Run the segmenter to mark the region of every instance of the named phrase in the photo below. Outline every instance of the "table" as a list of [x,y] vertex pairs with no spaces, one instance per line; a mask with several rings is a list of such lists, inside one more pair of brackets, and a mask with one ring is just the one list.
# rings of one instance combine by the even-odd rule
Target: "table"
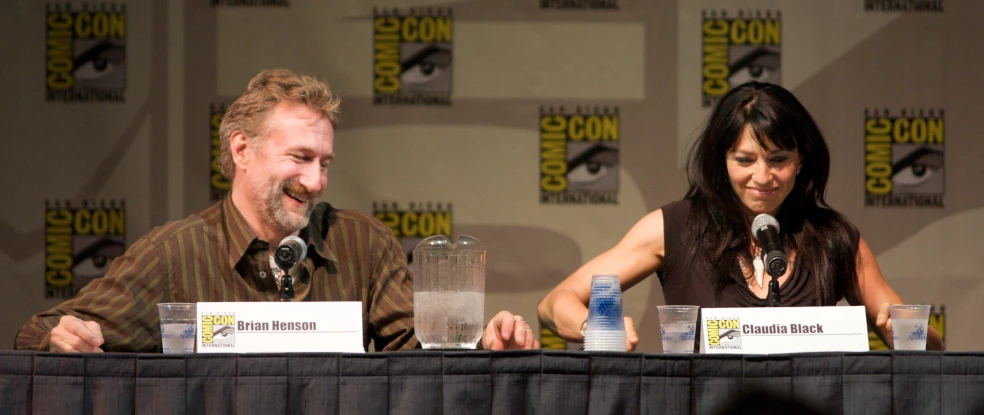
[[597,353],[541,350],[533,351],[421,351],[355,354],[325,354],[173,355],[108,353],[104,354],[65,354],[13,351],[0,351],[0,401],[3,414],[270,414],[307,413],[330,414],[651,414],[703,414],[736,413],[736,405],[757,406],[776,404],[792,413],[855,414],[959,414],[984,413],[984,354],[932,352],[819,353],[775,355],[664,355],[633,353]]

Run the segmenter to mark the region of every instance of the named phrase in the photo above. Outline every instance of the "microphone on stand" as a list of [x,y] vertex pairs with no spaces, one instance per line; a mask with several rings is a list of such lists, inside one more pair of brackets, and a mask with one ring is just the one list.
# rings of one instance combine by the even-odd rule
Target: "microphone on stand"
[[292,285],[292,278],[289,274],[289,270],[298,262],[302,261],[306,256],[307,247],[303,240],[296,236],[290,236],[283,239],[274,253],[274,261],[279,268],[284,272],[280,291],[281,297],[281,301],[291,301],[294,297],[294,293]]
[[760,214],[754,218],[752,225],[752,231],[753,235],[762,248],[765,258],[765,267],[771,278],[769,288],[768,301],[770,306],[778,306],[781,301],[779,289],[778,278],[786,273],[788,265],[788,259],[782,247],[779,236],[779,223],[773,216],[766,214]]

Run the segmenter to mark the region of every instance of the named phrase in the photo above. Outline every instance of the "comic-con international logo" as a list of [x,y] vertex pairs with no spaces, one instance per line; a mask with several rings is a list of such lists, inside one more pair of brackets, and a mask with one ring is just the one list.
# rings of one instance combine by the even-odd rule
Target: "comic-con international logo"
[[448,8],[428,8],[411,8],[405,13],[397,9],[374,9],[373,30],[373,105],[449,105],[452,85],[452,10]]
[[452,206],[450,202],[444,203],[440,202],[410,203],[406,209],[395,202],[373,202],[373,216],[391,229],[400,242],[402,247],[408,258],[408,262],[412,260],[411,255],[413,249],[422,239],[436,235],[444,235],[451,239],[452,231]]
[[209,118],[210,128],[210,147],[209,190],[210,200],[214,202],[223,198],[231,188],[231,181],[222,174],[220,162],[221,158],[221,141],[219,132],[223,116],[226,110],[226,106],[219,104],[212,104],[210,107],[210,114]]
[[708,319],[706,323],[706,331],[708,344],[708,348],[713,349],[740,349],[742,345],[741,337],[740,322],[738,318],[732,319]]
[[201,315],[200,328],[202,335],[202,347],[234,347],[235,343],[235,334],[237,330],[236,319],[235,315],[230,313],[219,313],[213,314]]
[[540,9],[563,9],[567,10],[571,9],[576,10],[618,10],[619,6],[619,0],[539,0]]
[[50,201],[46,202],[45,217],[45,298],[70,299],[89,282],[104,275],[115,258],[122,255],[125,250],[126,218],[124,202],[111,200],[98,202],[85,202],[80,206],[72,206],[69,202]]
[[75,102],[104,101],[119,102],[125,101],[126,59],[126,21],[125,4],[101,3],[84,3],[79,8],[67,3],[48,4],[45,23],[46,27],[46,101]]
[[618,107],[577,107],[571,111],[562,107],[541,107],[539,118],[540,144],[539,188],[541,204],[617,204],[619,165],[620,118]]
[[738,11],[737,17],[729,17],[725,11],[706,11],[702,11],[702,56],[702,108],[711,107],[733,87],[751,81],[758,81],[780,84],[781,74],[781,20],[779,11]]
[[944,151],[945,127],[943,110],[902,110],[895,116],[887,110],[866,110],[864,127],[865,169],[865,207],[944,207]]
[[937,12],[941,13],[944,11],[943,4],[943,0],[864,0],[864,10],[867,12]]
[[[945,315],[946,305],[941,305],[939,306],[933,305],[932,306],[928,321],[930,327],[935,329],[939,333],[945,346],[946,336],[946,319]],[[869,329],[868,333],[869,343],[869,347],[871,351],[880,350],[889,350],[889,349],[873,329]]]

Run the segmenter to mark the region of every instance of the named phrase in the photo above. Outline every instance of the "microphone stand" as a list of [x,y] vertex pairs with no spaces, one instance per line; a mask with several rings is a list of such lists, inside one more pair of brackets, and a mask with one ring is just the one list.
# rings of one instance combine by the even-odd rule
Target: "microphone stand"
[[769,307],[778,307],[781,301],[779,285],[778,280],[778,276],[770,272],[771,280],[769,284],[769,290],[767,299]]
[[280,302],[289,302],[293,300],[294,296],[294,292],[292,284],[292,276],[289,275],[289,271],[293,266],[295,261],[294,252],[290,248],[285,249],[282,247],[276,251],[274,258],[276,265],[283,271],[283,275],[281,279],[280,296]]
[[294,297],[294,291],[292,285],[292,277],[285,272],[285,274],[282,278],[282,286],[280,292],[280,298],[281,302],[290,302]]
[[767,298],[768,306],[772,307],[776,307],[780,306],[781,298],[779,284],[778,280],[781,275],[785,274],[786,270],[786,266],[782,262],[776,261],[770,261],[766,266],[767,271],[771,278],[769,285],[769,290]]

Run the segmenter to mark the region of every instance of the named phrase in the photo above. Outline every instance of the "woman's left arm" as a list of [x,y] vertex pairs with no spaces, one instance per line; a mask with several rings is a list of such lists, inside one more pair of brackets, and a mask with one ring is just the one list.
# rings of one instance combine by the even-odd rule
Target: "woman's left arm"
[[[859,242],[859,247],[857,257],[857,275],[860,299],[848,300],[855,306],[859,302],[864,305],[869,322],[874,322],[877,329],[876,332],[885,344],[893,348],[891,322],[889,314],[889,306],[896,304],[905,304],[899,296],[888,284],[885,280],[874,256],[866,242],[861,238]],[[940,334],[930,326],[927,331],[927,350],[943,350],[943,344]]]

